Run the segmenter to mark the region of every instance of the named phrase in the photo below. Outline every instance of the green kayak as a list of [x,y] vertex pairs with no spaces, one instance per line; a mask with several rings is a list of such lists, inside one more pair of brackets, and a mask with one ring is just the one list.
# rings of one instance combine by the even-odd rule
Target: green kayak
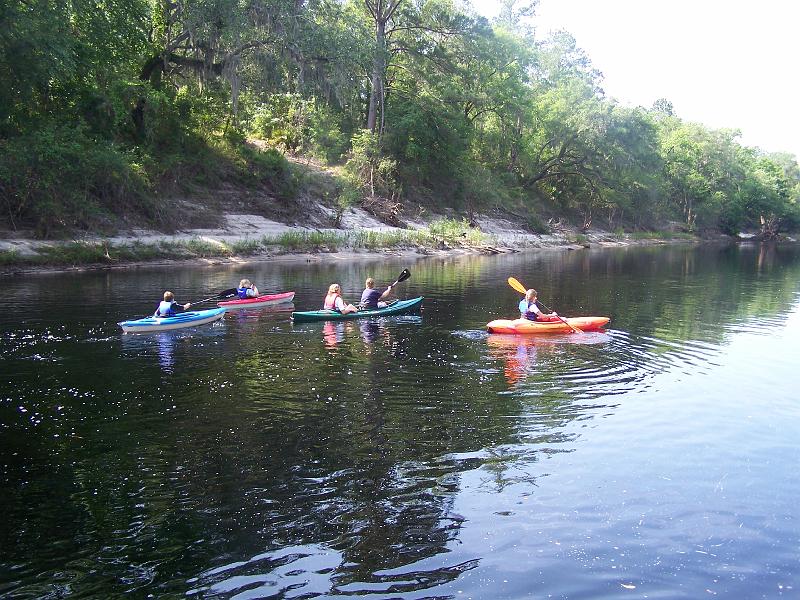
[[419,309],[423,301],[423,297],[413,298],[415,299],[404,300],[400,300],[384,308],[365,310],[361,310],[355,313],[343,314],[330,310],[323,310],[299,312],[292,312],[292,318],[294,322],[303,322],[337,320],[343,320],[400,314],[412,312]]

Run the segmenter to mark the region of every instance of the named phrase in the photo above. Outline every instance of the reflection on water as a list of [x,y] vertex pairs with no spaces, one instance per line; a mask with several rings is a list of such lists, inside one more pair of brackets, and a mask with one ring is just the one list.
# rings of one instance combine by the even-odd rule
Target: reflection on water
[[174,348],[174,337],[167,332],[163,332],[158,335],[158,346],[159,362],[163,370],[168,373],[172,373],[174,364],[174,356],[173,352]]
[[[0,473],[0,597],[122,597],[308,598],[337,596],[373,598],[698,597],[793,597],[798,589],[796,562],[798,480],[790,474],[799,462],[800,409],[794,388],[800,320],[800,262],[795,248],[756,246],[745,248],[657,248],[578,252],[533,252],[501,257],[467,257],[401,262],[279,264],[54,275],[5,282],[9,307],[1,318]],[[421,315],[293,325],[286,310],[231,311],[217,325],[141,336],[120,334],[115,322],[140,313],[166,288],[193,298],[249,276],[273,291],[294,289],[297,310],[313,309],[330,281],[340,281],[347,296],[362,288],[364,273],[389,281],[405,266],[414,274],[397,289],[403,297],[427,296]],[[519,296],[505,284],[510,274],[537,288],[543,301],[563,315],[608,315],[613,318],[605,332],[524,337],[486,334],[486,321],[514,315]]]
[[507,382],[512,385],[525,380],[530,371],[536,368],[537,360],[547,359],[549,355],[560,350],[562,346],[567,345],[571,349],[576,346],[599,344],[608,344],[611,340],[611,336],[604,331],[578,333],[576,334],[518,335],[490,334],[486,336],[489,358],[502,360],[504,364],[504,374]]
[[128,359],[150,356],[157,356],[158,364],[165,373],[173,373],[176,365],[176,351],[182,356],[190,354],[197,349],[218,345],[224,341],[224,333],[225,319],[205,326],[143,334],[135,334],[119,335],[117,339],[121,342],[124,355]]

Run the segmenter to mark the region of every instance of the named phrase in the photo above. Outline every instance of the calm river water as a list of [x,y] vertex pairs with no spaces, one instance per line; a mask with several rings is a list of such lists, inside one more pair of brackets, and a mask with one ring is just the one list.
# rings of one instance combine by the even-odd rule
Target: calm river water
[[[237,267],[162,267],[125,271],[1,278],[5,307],[0,320],[0,596],[12,598],[570,598],[796,598],[800,596],[800,395],[798,389],[800,322],[800,249],[753,247],[674,247],[532,252],[513,255],[438,259],[266,263]],[[414,276],[397,288],[401,297],[426,296],[422,314],[364,322],[291,324],[288,310],[231,313],[215,326],[144,336],[122,335],[115,322],[151,313],[164,289],[173,289],[181,302],[201,298],[250,277],[264,291],[296,290],[296,310],[318,308],[327,285],[336,280],[353,300],[367,275],[388,283],[406,266]],[[525,338],[486,335],[486,321],[514,314],[519,297],[505,282],[510,274],[539,290],[541,300],[565,315],[610,315],[606,332]]]

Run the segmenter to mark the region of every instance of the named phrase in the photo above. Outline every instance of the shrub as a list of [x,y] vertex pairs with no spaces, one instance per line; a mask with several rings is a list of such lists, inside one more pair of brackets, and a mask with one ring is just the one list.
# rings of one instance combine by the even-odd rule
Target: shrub
[[549,230],[548,226],[540,219],[538,215],[532,212],[529,212],[526,217],[526,225],[529,230],[535,233],[540,234],[547,234]]
[[474,244],[480,244],[484,242],[488,236],[479,230],[474,228],[470,227],[466,219],[440,219],[429,224],[428,229],[428,234],[438,242],[445,242],[452,245],[465,243]]
[[241,151],[249,167],[249,176],[255,180],[270,186],[279,198],[290,199],[296,197],[299,187],[299,180],[284,155],[276,149],[270,148],[263,150],[255,149],[250,146],[242,146]]
[[32,227],[40,237],[48,237],[57,232],[74,228],[106,230],[111,223],[115,212],[153,219],[157,217],[156,208],[147,196],[146,181],[136,169],[131,168],[129,156],[122,152],[112,142],[92,139],[83,126],[71,126],[51,123],[34,133],[0,141],[0,193],[11,228]]

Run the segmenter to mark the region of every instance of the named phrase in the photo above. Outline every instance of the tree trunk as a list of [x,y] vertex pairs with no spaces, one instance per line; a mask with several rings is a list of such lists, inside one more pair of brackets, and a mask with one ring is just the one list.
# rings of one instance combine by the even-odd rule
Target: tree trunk
[[520,140],[522,135],[522,115],[518,114],[514,133],[515,135],[511,143],[510,156],[509,164],[507,169],[509,173],[513,173],[517,166],[518,161]]
[[376,28],[376,38],[375,55],[373,59],[373,63],[371,81],[371,88],[367,124],[367,128],[374,133],[377,126],[377,116],[379,108],[382,110],[383,101],[385,69],[386,43],[385,32],[386,22],[380,19],[375,22]]

